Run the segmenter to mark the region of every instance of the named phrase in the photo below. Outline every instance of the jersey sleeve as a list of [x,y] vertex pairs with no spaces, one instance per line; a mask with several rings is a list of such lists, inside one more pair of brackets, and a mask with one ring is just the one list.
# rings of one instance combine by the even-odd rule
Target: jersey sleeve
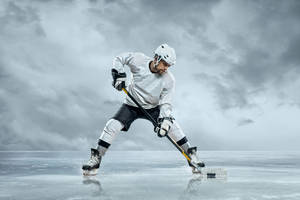
[[111,67],[115,69],[120,73],[126,72],[125,71],[124,66],[127,65],[130,69],[131,72],[134,73],[138,70],[134,62],[135,53],[131,52],[126,52],[128,53],[123,53],[115,57],[113,61],[113,67]]
[[171,117],[173,105],[172,107],[172,100],[175,90],[175,80],[173,76],[170,76],[170,80],[166,83],[166,85],[163,89],[160,96],[160,102],[159,100],[160,109],[160,113],[159,118],[167,117]]

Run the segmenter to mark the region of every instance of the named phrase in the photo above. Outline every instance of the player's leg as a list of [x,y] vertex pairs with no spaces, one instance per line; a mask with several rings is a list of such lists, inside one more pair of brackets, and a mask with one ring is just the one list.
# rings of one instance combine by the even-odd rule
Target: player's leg
[[205,166],[204,162],[200,160],[197,154],[197,147],[191,147],[191,146],[186,136],[181,128],[178,123],[174,120],[173,119],[173,123],[170,129],[168,134],[185,152],[186,153],[191,157],[191,162],[188,162],[189,166],[191,166],[194,173],[198,172],[197,171],[197,169],[193,166],[196,165],[200,167],[204,167]]

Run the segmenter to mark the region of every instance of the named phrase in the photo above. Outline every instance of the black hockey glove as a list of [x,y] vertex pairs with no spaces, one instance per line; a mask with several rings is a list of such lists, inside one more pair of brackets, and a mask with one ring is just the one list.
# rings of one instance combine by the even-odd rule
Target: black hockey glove
[[167,135],[171,127],[172,123],[173,123],[172,118],[166,117],[164,118],[159,118],[158,121],[158,127],[157,125],[154,129],[154,131],[157,133],[158,137],[163,137]]
[[123,87],[124,88],[125,88],[126,74],[127,73],[120,73],[115,69],[113,69],[111,70],[113,79],[112,83],[113,87],[117,89],[119,91],[121,91]]

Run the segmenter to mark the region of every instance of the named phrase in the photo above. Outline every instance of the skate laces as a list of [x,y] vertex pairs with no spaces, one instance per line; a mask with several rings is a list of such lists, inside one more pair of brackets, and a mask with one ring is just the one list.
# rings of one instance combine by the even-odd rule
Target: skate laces
[[96,156],[91,156],[87,164],[91,166],[95,165],[99,163],[99,158]]
[[194,152],[190,154],[191,160],[191,162],[195,164],[202,163],[202,162],[198,157],[196,152]]

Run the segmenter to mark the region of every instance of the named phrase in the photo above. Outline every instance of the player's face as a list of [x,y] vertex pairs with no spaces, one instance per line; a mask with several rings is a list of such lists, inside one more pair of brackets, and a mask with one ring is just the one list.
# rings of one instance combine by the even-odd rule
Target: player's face
[[168,63],[163,60],[160,60],[160,61],[157,67],[155,68],[157,69],[159,74],[161,74],[165,73],[170,66]]

